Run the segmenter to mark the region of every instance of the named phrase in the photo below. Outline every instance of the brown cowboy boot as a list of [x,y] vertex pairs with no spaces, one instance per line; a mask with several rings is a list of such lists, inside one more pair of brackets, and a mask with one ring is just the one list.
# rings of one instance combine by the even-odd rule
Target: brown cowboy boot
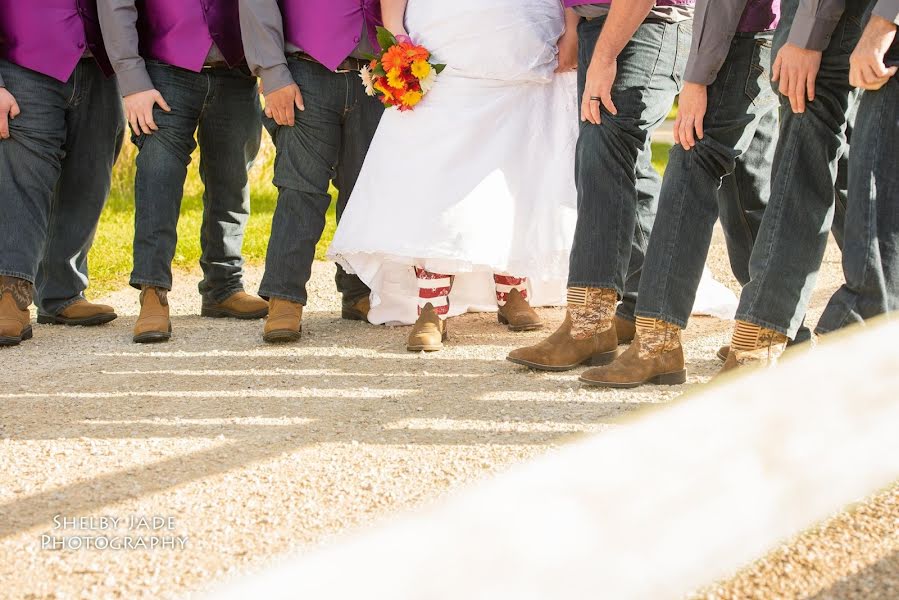
[[92,303],[80,297],[62,311],[56,315],[38,314],[37,322],[41,324],[58,324],[72,326],[96,326],[108,323],[117,318],[114,308],[106,305]]
[[263,340],[268,343],[281,343],[294,342],[301,339],[302,325],[303,305],[293,301],[277,298],[270,298],[268,314],[264,327]]
[[354,321],[368,321],[368,314],[370,310],[370,300],[369,296],[365,296],[351,305],[343,306],[341,316],[342,319]]
[[30,313],[28,309],[32,302],[33,296],[33,289],[31,283],[25,280],[8,276],[0,276],[0,346],[16,346],[21,342],[32,338],[33,334]]
[[443,343],[448,337],[446,322],[441,319],[431,303],[427,303],[421,310],[420,314],[409,335],[407,342],[407,350],[411,352],[435,352],[443,349]]
[[728,356],[730,352],[730,344],[724,345],[720,347],[716,353],[716,357],[722,362],[726,362]]
[[617,334],[619,344],[629,344],[634,340],[636,333],[636,327],[635,322],[616,315],[615,320],[615,327]]
[[508,355],[507,360],[534,369],[548,371],[564,371],[573,369],[582,364],[601,365],[610,363],[617,355],[618,340],[613,320],[617,301],[616,290],[601,288],[569,288],[568,293],[568,311],[562,325],[549,337],[536,345],[515,350]]
[[150,286],[144,286],[140,295],[141,310],[133,331],[133,343],[154,343],[167,342],[171,337],[172,327],[170,319],[170,311],[167,299],[167,290]]
[[523,297],[518,289],[513,288],[506,297],[506,303],[498,309],[498,320],[500,324],[507,325],[511,331],[516,332],[540,330],[544,324],[540,317],[529,304],[527,300]]
[[786,349],[788,338],[784,335],[773,330],[750,323],[737,320],[727,358],[719,374],[746,367],[754,367],[775,366],[778,360]]
[[637,317],[635,340],[625,352],[609,365],[588,370],[581,375],[580,381],[590,385],[613,388],[633,388],[644,384],[671,385],[686,383],[687,374],[680,336],[680,329],[675,325],[651,318]]
[[213,318],[232,318],[244,320],[251,320],[263,318],[268,314],[269,304],[264,299],[248,294],[242,290],[234,293],[219,303],[208,302],[204,299],[201,311],[201,316]]

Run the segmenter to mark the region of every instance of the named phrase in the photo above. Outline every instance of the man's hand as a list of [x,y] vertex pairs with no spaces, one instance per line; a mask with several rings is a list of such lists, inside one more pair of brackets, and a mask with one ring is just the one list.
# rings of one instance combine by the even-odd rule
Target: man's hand
[[588,121],[596,125],[601,123],[600,103],[613,115],[617,115],[617,109],[612,100],[611,93],[617,74],[617,59],[606,59],[594,56],[588,68],[584,94],[582,99],[581,116],[582,121]]
[[290,84],[266,95],[265,115],[275,120],[278,125],[294,126],[295,122],[295,108],[301,111],[304,110],[303,98],[299,86],[295,84]]
[[686,82],[680,94],[678,104],[678,112],[673,131],[675,143],[681,144],[685,150],[689,150],[696,145],[696,139],[703,139],[703,123],[707,108],[707,85]]
[[577,69],[578,63],[578,35],[576,29],[567,29],[558,42],[558,65],[555,73],[569,72]]
[[772,68],[772,80],[779,83],[779,92],[788,97],[794,113],[804,113],[806,105],[806,99],[813,102],[815,94],[815,83],[822,59],[822,52],[818,51],[803,49],[795,45],[787,43],[778,52]]
[[4,87],[0,87],[0,139],[7,139],[10,137],[9,126],[9,121],[17,117],[21,111],[13,95]]
[[125,115],[134,133],[138,135],[143,134],[150,135],[159,129],[155,122],[153,115],[153,107],[158,104],[166,113],[172,110],[157,90],[153,89],[125,96],[124,101]]
[[897,34],[897,26],[891,22],[873,14],[857,45],[850,57],[850,85],[867,90],[877,90],[887,83],[897,72],[897,66],[887,68],[884,62],[884,57],[891,46]]

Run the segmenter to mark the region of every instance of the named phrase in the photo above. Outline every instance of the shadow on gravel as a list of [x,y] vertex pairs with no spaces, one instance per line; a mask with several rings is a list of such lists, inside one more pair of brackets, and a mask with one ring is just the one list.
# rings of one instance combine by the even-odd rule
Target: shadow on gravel
[[891,600],[899,598],[899,551],[894,551],[877,562],[867,567],[855,574],[842,579],[829,588],[814,595],[808,600]]

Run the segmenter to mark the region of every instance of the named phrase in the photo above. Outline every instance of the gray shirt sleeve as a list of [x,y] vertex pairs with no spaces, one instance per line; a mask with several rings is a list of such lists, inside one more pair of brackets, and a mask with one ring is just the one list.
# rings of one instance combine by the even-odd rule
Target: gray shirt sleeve
[[801,48],[819,51],[823,51],[828,45],[834,30],[840,19],[845,9],[845,0],[801,0],[793,21],[788,39],[788,42]]
[[[693,28],[694,34],[684,80],[693,83],[708,85],[714,82],[729,52],[730,46],[748,0],[697,0]],[[714,8],[710,7],[714,2]]]
[[899,26],[899,0],[879,0],[875,6],[873,12],[874,15],[881,17]]
[[139,53],[139,37],[137,29],[138,12],[134,0],[98,0],[98,15],[108,56],[117,76],[118,86],[123,97],[155,88],[146,69],[145,62]]
[[282,15],[276,0],[239,0],[241,31],[246,59],[251,70],[256,76],[261,77],[265,94],[269,93],[295,83],[287,65]]

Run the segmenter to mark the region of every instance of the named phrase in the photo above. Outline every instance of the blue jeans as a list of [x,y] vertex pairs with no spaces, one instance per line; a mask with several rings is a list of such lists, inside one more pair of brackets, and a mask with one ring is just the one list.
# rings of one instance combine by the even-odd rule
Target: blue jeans
[[150,286],[171,290],[172,280],[171,267],[177,245],[177,227],[187,169],[198,142],[201,154],[199,170],[204,187],[203,201],[204,209],[200,235],[201,253],[200,263],[204,276],[198,287],[205,302],[218,303],[243,288],[242,244],[250,209],[248,173],[261,144],[261,110],[256,81],[247,68],[205,68],[199,73],[148,60],[147,68],[154,85],[172,109],[170,113],[154,106],[154,118],[159,130],[150,135],[132,133],[132,139],[139,150],[136,160],[134,266],[130,281],[133,287]]
[[[666,117],[680,88],[691,39],[691,21],[674,24],[653,21],[642,23],[618,58],[618,74],[611,94],[619,113],[614,116],[603,109],[601,126],[582,121],[576,152],[576,180],[578,192],[578,217],[570,259],[569,287],[614,288],[622,298],[627,290],[630,304],[634,302],[633,291],[642,266],[639,259],[644,255],[655,214],[654,178],[647,175],[651,134]],[[587,67],[606,18],[598,18],[580,22],[579,93],[583,94]]]
[[[815,100],[808,103],[804,114],[793,114],[786,98],[781,96],[781,125],[772,178],[771,194],[750,262],[751,280],[743,289],[736,318],[765,327],[794,338],[806,313],[833,222],[839,161],[848,151],[846,132],[850,111],[858,95],[848,82],[849,56],[860,35],[860,20],[866,2],[847,1],[846,10],[836,27],[828,47],[824,50],[815,88]],[[775,36],[774,53],[785,43],[800,0],[783,0],[782,19]]]
[[[711,241],[714,226],[719,216],[719,203],[726,208],[722,221],[732,262],[745,272],[755,237],[754,219],[763,212],[770,190],[766,175],[771,164],[771,152],[776,134],[777,97],[769,85],[769,70],[772,41],[772,33],[738,34],[732,40],[728,56],[714,83],[708,86],[708,108],[704,121],[704,136],[690,152],[677,145],[672,148],[662,187],[657,220],[649,245],[642,277],[636,314],[661,320],[685,328],[694,303]],[[727,189],[721,190],[722,180],[730,175],[734,178]],[[735,173],[738,162],[744,167]]]
[[35,284],[35,301],[41,314],[56,315],[83,296],[88,284],[88,252],[92,244],[98,221],[109,192],[112,168],[121,148],[124,130],[121,99],[114,79],[106,79],[93,59],[81,60],[66,83],[0,59],[0,70],[8,91],[15,97],[22,113],[10,123],[11,138],[0,142],[0,274],[27,280]]
[[[899,309],[899,208],[896,203],[899,196],[899,87],[899,78],[893,77],[882,89],[862,93],[852,140],[854,146],[850,158],[848,199],[843,248],[843,270],[846,281],[832,296],[816,327],[816,333],[825,334]],[[899,65],[899,43],[894,43],[886,62]]]
[[[296,111],[294,127],[276,125],[270,118],[265,121],[277,151],[274,179],[279,194],[266,261],[266,269],[260,288],[260,295],[290,300],[305,305],[307,301],[306,285],[310,277],[316,246],[324,230],[327,211],[331,203],[328,187],[332,181],[338,190],[337,217],[339,221],[349,199],[383,112],[383,107],[377,99],[366,96],[357,72],[332,72],[317,62],[291,57],[287,65],[303,94],[305,111]],[[368,296],[370,291],[358,278],[338,268],[336,282],[346,307]]]

